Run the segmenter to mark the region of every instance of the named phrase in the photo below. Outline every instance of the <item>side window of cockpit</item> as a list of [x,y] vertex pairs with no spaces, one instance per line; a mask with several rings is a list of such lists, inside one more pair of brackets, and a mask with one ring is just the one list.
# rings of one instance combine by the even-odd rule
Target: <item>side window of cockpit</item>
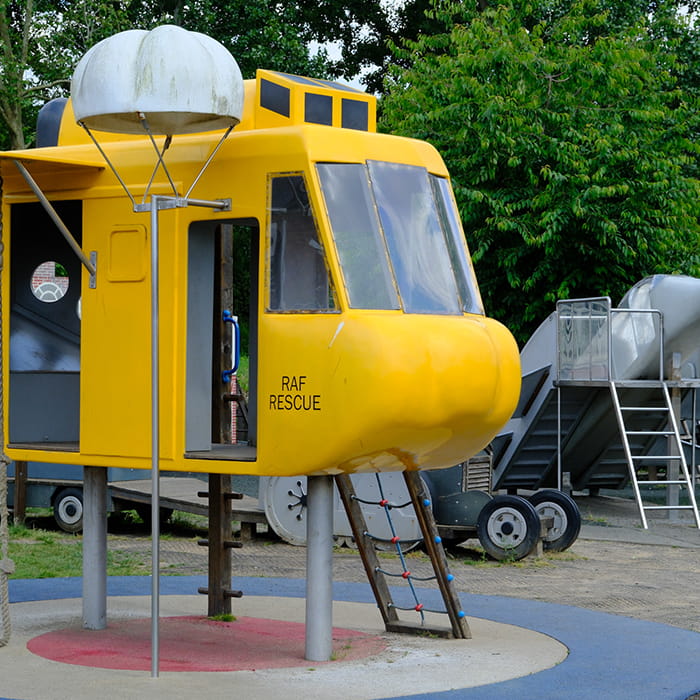
[[438,211],[446,238],[448,250],[460,295],[463,310],[469,313],[484,314],[482,302],[458,213],[450,185],[446,178],[432,175],[430,177],[438,207]]
[[319,177],[347,292],[350,307],[360,309],[400,309],[400,304],[391,271],[388,255],[379,226],[366,169],[363,164],[334,164],[317,164]]
[[269,287],[268,310],[275,312],[299,312],[304,311],[331,312],[336,310],[335,295],[330,281],[323,248],[320,242],[304,180],[301,175],[275,176],[271,180],[271,204],[269,238]]

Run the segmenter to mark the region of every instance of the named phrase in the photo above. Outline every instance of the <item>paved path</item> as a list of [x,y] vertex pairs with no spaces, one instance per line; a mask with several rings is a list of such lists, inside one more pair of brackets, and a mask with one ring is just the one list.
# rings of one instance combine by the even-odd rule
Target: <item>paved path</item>
[[[615,499],[578,499],[585,520],[580,538],[568,552],[506,565],[484,560],[471,541],[451,552],[450,566],[468,616],[521,627],[556,639],[570,649],[566,660],[547,670],[499,683],[469,689],[457,682],[450,691],[441,684],[458,661],[446,654],[441,663],[425,671],[422,683],[415,686],[414,698],[489,700],[494,699],[583,700],[609,698],[613,700],[684,700],[700,690],[700,620],[697,612],[700,608],[700,532],[688,524],[652,523],[650,531],[641,531],[633,504]],[[304,596],[305,550],[261,537],[234,552],[234,586],[245,591],[246,596],[273,596],[279,600]],[[206,550],[189,539],[167,537],[161,541],[161,562],[165,573],[182,574],[164,578],[163,595],[189,593],[204,582]],[[372,600],[357,553],[339,548],[334,555],[335,600],[366,604],[371,612]],[[13,600],[22,600],[21,591],[44,586],[39,598],[65,599],[80,595],[80,580],[70,579],[13,585]],[[148,578],[110,579],[110,596],[148,595]],[[391,679],[401,675],[394,663],[372,668],[385,674],[383,686],[373,677],[365,698],[391,698]],[[111,535],[109,548],[129,550],[142,556],[148,556],[148,537]],[[309,698],[338,697],[338,675],[329,675],[326,686],[318,683]],[[419,575],[430,565],[422,554],[408,554],[412,572]],[[26,700],[60,695],[32,694],[30,680],[27,693],[9,695]],[[275,699],[280,693],[269,687],[250,697]],[[367,663],[353,672],[365,684]],[[74,686],[70,688],[73,698],[87,697],[84,690]],[[197,680],[180,683],[191,691]],[[57,668],[62,680],[73,674]],[[117,691],[112,697],[129,697]],[[150,697],[162,696],[154,690]]]

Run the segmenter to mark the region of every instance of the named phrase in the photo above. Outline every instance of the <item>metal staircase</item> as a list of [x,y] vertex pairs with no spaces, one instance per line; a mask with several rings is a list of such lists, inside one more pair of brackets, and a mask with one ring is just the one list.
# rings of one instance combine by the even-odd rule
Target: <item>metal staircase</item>
[[[633,489],[644,529],[648,529],[646,511],[692,510],[697,528],[700,528],[700,519],[693,484],[685,456],[677,419],[667,381],[619,381],[611,380],[609,386]],[[668,489],[685,489],[689,503],[682,506],[676,498],[667,499],[666,505],[644,503],[639,483],[649,486],[664,486]],[[668,447],[663,454],[657,454],[652,447],[665,443]],[[659,479],[657,475],[660,466],[666,468],[665,479]]]
[[[646,512],[665,509],[671,517],[676,510],[692,510],[698,524],[695,490],[700,480],[700,314],[694,293],[700,294],[700,279],[661,275],[647,278],[631,288],[615,309],[608,297],[563,300],[530,338],[521,352],[522,386],[520,401],[509,423],[492,442],[494,489],[568,488],[596,495],[602,489],[624,489],[631,481],[644,528],[648,527]],[[640,485],[643,476],[648,484],[660,481],[666,488],[666,506],[642,506]],[[688,505],[676,508],[682,489]],[[657,472],[667,477],[658,480]]]

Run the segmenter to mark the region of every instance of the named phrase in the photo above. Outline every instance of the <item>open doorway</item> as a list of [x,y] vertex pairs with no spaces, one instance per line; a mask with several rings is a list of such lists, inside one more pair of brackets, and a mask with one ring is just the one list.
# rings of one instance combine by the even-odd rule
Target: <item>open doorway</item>
[[[80,406],[81,264],[40,203],[12,204],[11,213],[10,347],[9,418],[9,441],[11,445],[46,450],[77,451],[79,442]],[[80,244],[82,236],[82,203],[78,201],[57,201],[52,204]]]
[[[188,268],[188,304],[186,414],[186,453],[187,457],[252,461],[256,458],[258,295],[259,223],[254,219],[242,219],[225,222],[197,222],[190,228]],[[236,363],[236,373],[231,371]]]

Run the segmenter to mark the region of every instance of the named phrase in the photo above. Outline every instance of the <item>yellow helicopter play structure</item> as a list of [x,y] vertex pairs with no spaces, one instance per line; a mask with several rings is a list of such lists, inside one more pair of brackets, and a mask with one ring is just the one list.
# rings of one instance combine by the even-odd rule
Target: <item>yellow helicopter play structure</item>
[[[193,195],[208,200],[231,200],[226,209],[176,208],[161,212],[160,277],[160,466],[165,470],[270,475],[328,474],[449,467],[484,447],[510,416],[519,395],[519,360],[515,343],[505,327],[485,316],[444,162],[429,144],[375,132],[375,98],[339,84],[263,70],[245,84],[244,116],[195,186]],[[52,106],[56,141],[42,148],[2,153],[3,291],[3,356],[6,452],[11,459],[115,467],[149,467],[149,220],[133,208],[86,133],[75,123],[69,102]],[[221,378],[213,329],[249,313],[249,439],[245,445],[217,443],[213,423],[228,374]],[[149,138],[104,133],[103,147],[127,184],[140,196],[150,181]],[[219,240],[228,234],[247,254],[243,279],[250,282],[245,306],[214,319],[220,286],[233,284],[217,273]],[[165,155],[175,190],[192,181],[218,135],[194,134],[175,139]],[[84,269],[15,163],[28,173],[94,265],[94,275]],[[37,282],[36,269],[45,264],[58,273],[52,281]],[[155,182],[153,193],[168,193],[170,185]]]
[[[71,99],[49,103],[40,114],[37,149],[0,153],[2,181],[2,317],[3,449],[11,460],[84,466],[83,625],[98,630],[106,624],[106,467],[152,468],[152,673],[158,673],[158,487],[160,471],[208,473],[210,481],[209,599],[228,599],[231,565],[218,552],[227,552],[224,475],[244,474],[262,477],[308,476],[307,659],[330,659],[332,591],[332,480],[363,472],[403,471],[408,485],[417,471],[450,467],[485,447],[511,415],[520,394],[518,347],[505,327],[485,316],[445,164],[428,143],[376,133],[376,99],[341,84],[263,70],[244,84],[235,60],[218,41],[174,26],[123,32],[96,44],[80,61],[72,78]],[[230,379],[237,369],[242,337],[249,362],[247,442],[232,442],[224,429],[231,407]],[[454,631],[467,637],[454,592],[448,595]],[[442,588],[447,593],[449,577],[441,566]],[[243,335],[236,321],[246,317]]]

